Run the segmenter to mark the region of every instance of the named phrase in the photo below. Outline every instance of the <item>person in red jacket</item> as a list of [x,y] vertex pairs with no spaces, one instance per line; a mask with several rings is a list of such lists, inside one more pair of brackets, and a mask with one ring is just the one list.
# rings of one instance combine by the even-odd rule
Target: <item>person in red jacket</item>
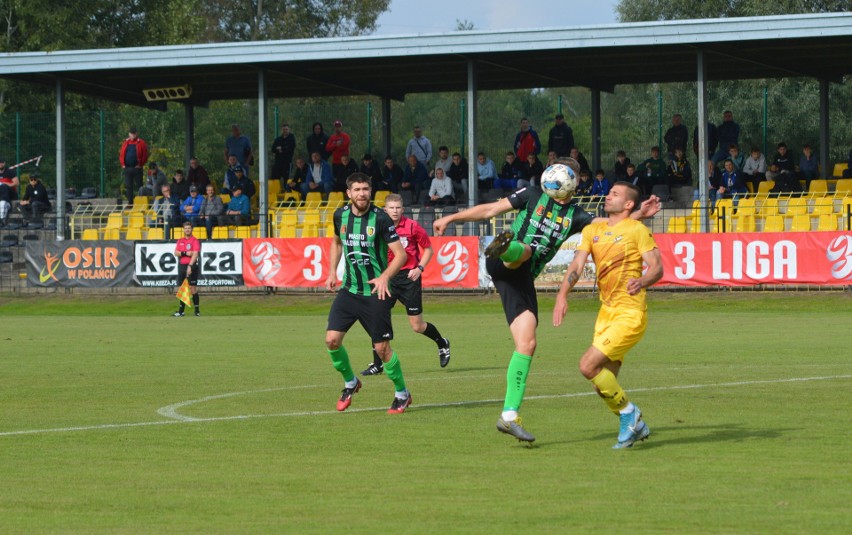
[[330,136],[326,146],[326,152],[331,154],[333,175],[338,176],[343,170],[345,166],[340,162],[343,155],[349,156],[350,136],[342,131],[342,121],[337,120],[333,123],[334,133]]
[[136,193],[142,185],[142,170],[148,159],[148,148],[146,142],[142,139],[138,137],[136,127],[130,127],[128,135],[121,147],[119,156],[120,162],[124,175],[126,194],[129,204],[132,204]]

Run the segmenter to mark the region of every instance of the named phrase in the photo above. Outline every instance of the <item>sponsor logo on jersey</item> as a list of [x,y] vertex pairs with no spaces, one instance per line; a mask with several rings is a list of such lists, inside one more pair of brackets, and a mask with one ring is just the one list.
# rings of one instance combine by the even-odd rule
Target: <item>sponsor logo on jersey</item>
[[373,236],[375,233],[375,227],[369,226],[366,229],[366,234],[369,236]]

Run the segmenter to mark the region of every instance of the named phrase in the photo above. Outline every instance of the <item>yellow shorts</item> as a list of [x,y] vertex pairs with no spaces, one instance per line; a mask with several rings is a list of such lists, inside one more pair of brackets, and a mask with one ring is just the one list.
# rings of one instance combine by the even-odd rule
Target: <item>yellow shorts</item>
[[592,345],[601,351],[612,361],[622,361],[627,352],[641,340],[647,327],[647,314],[645,310],[631,309],[618,309],[602,305],[595,324],[595,333]]

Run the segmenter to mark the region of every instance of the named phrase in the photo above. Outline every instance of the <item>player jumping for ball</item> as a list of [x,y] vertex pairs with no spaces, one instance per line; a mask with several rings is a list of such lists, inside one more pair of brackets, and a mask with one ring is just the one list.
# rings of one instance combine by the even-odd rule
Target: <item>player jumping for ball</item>
[[[607,221],[603,218],[596,219],[573,202],[570,194],[561,199],[554,199],[535,186],[514,191],[509,197],[492,203],[478,205],[458,213],[443,217],[434,222],[435,235],[442,235],[449,223],[487,220],[512,210],[520,210],[510,229],[497,236],[486,249],[486,268],[500,296],[515,346],[507,372],[507,386],[503,411],[497,422],[497,430],[531,444],[536,438],[523,428],[519,414],[533,355],[536,348],[536,329],[538,322],[538,307],[534,280],[567,239],[595,221]],[[653,196],[642,204],[641,210],[632,214],[636,219],[652,217],[661,209],[659,198]],[[573,177],[579,177],[579,165],[574,159],[564,158],[556,161],[567,167],[566,171]]]
[[[329,275],[326,281],[326,288],[333,291],[337,288],[338,281],[336,272],[342,253],[345,267],[343,281],[329,312],[326,339],[326,345],[334,367],[343,377],[345,384],[336,409],[341,412],[350,406],[353,396],[363,386],[353,372],[347,352],[342,344],[344,336],[356,321],[360,322],[371,338],[374,349],[382,359],[387,375],[394,384],[395,395],[388,413],[403,413],[411,403],[411,395],[407,389],[397,354],[391,349],[390,342],[393,338],[391,311],[393,304],[389,283],[405,263],[407,256],[389,216],[379,208],[371,204],[371,178],[363,173],[354,173],[347,178],[347,195],[351,202],[335,211],[333,216],[334,232],[330,253]],[[393,260],[388,262],[388,249],[393,253]]]
[[[641,410],[629,401],[617,378],[623,360],[627,352],[642,339],[647,323],[646,288],[657,282],[663,275],[661,255],[648,228],[630,217],[639,202],[641,192],[632,182],[616,182],[606,197],[604,209],[608,216],[606,220],[587,226],[582,232],[582,239],[568,268],[557,296],[553,312],[553,325],[559,327],[567,311],[567,295],[579,279],[587,258],[591,254],[597,267],[597,282],[600,292],[601,307],[595,325],[593,343],[580,359],[580,371],[591,383],[612,412],[620,417],[620,431],[614,449],[628,448],[650,435],[650,430],[641,417]],[[643,275],[643,260],[648,266]]]
[[[401,270],[391,280],[391,288],[394,304],[398,298],[406,308],[410,325],[414,332],[421,334],[434,341],[437,345],[440,367],[446,367],[450,360],[450,341],[444,338],[432,323],[425,322],[423,318],[421,277],[433,255],[433,251],[429,237],[425,231],[419,224],[403,215],[404,208],[402,196],[395,194],[391,194],[386,197],[384,209],[393,222],[408,257]],[[383,370],[382,358],[373,349],[373,361],[361,374],[365,376],[381,374]],[[393,260],[393,253],[389,251],[389,259]]]

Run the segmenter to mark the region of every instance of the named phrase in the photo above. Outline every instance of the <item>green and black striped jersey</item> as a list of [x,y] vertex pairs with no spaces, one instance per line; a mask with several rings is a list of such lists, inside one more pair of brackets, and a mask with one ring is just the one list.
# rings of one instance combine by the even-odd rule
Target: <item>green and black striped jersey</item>
[[518,190],[508,197],[512,207],[520,211],[511,227],[518,241],[528,244],[532,248],[531,271],[534,278],[538,276],[547,264],[556,254],[561,246],[571,235],[581,232],[584,227],[592,222],[595,217],[572,202],[566,205],[559,204],[536,187],[529,187]]
[[335,235],[341,239],[343,248],[344,272],[341,289],[360,295],[370,295],[372,288],[368,281],[378,277],[388,267],[388,244],[399,240],[393,222],[383,210],[371,204],[363,216],[354,215],[349,204],[336,210],[333,217]]

